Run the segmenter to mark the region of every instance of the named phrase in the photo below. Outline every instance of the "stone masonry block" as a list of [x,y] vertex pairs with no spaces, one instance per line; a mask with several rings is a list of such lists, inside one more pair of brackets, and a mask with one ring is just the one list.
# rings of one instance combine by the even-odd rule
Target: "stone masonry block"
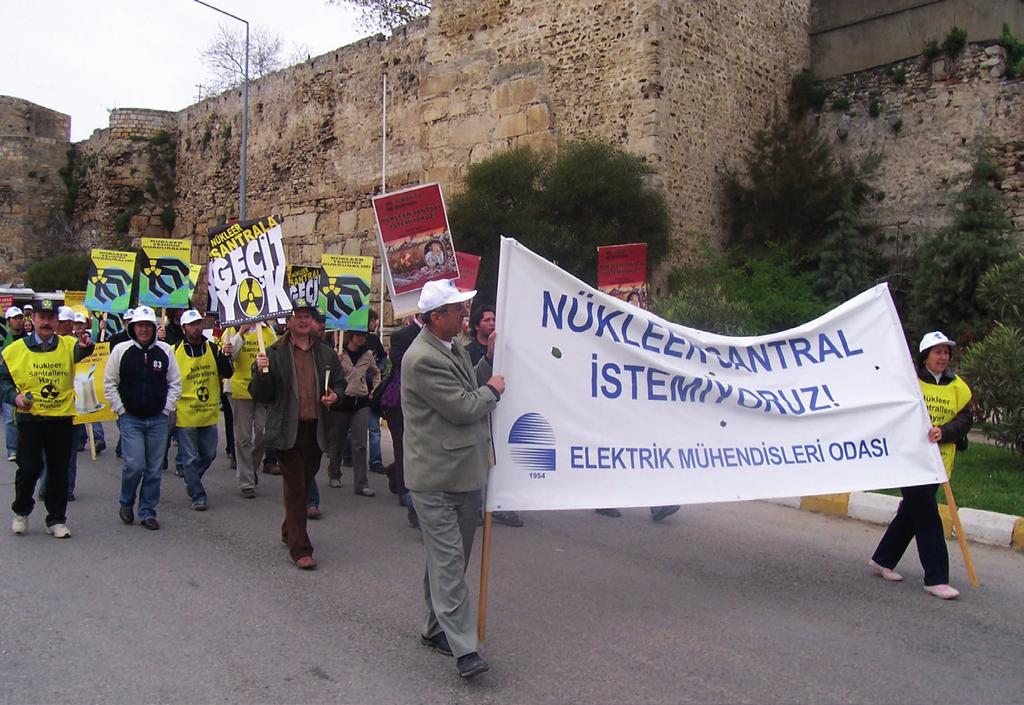
[[528,133],[528,122],[526,113],[520,112],[501,116],[495,131],[495,138],[505,138],[516,137]]
[[290,217],[284,221],[283,228],[286,234],[290,237],[303,239],[312,235],[316,227],[317,213],[303,213],[303,214]]
[[448,123],[450,128],[451,142],[454,145],[470,146],[488,140],[494,128],[494,119],[488,115],[475,115],[459,120],[452,120]]
[[357,231],[358,211],[354,210],[349,210],[340,213],[338,220],[338,229],[341,234],[349,234]]
[[549,107],[544,103],[531,105],[527,109],[526,113],[527,121],[527,131],[531,133],[544,131],[550,128],[551,122],[551,116]]
[[376,222],[373,210],[372,208],[363,208],[358,211],[357,216],[357,220],[356,231],[374,230],[376,226]]
[[360,256],[362,253],[362,239],[359,237],[350,237],[345,239],[342,251],[343,255],[356,256]]
[[448,73],[426,78],[420,82],[419,89],[419,96],[421,99],[448,92],[455,86],[456,80],[456,74]]
[[448,116],[449,112],[449,102],[447,97],[439,97],[424,102],[422,108],[421,117],[424,122],[430,123],[439,120]]

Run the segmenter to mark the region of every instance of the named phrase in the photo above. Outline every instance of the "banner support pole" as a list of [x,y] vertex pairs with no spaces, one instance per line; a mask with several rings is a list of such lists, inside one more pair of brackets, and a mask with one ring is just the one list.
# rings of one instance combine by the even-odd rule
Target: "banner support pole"
[[95,441],[93,428],[91,423],[85,423],[89,445],[90,450],[91,460],[95,461],[97,456],[96,451],[96,445]]
[[492,513],[488,510],[484,515],[484,519],[482,539],[480,587],[479,594],[478,625],[477,624],[478,639],[481,643],[486,639],[486,625],[489,579],[490,549],[492,522]]
[[[265,355],[266,351],[264,339],[262,333],[263,322],[261,321],[256,323],[255,330],[257,337],[257,343],[259,352]],[[261,368],[261,372],[266,375],[269,371],[269,368]]]
[[964,560],[970,583],[974,587],[979,587],[979,582],[968,546],[965,534],[959,516],[957,506],[955,502],[950,483],[947,481],[942,484],[959,546],[963,555]]

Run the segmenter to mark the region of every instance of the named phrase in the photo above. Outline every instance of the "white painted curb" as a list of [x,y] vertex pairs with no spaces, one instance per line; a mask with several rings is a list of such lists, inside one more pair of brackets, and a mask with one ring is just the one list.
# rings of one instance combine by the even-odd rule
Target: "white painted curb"
[[887,524],[891,521],[895,514],[901,498],[881,494],[866,492],[853,492],[850,497],[848,509],[848,516],[860,520],[874,523]]
[[1009,547],[1012,543],[1014,530],[1017,517],[984,510],[965,508],[958,511],[967,538],[972,541],[1005,547]]

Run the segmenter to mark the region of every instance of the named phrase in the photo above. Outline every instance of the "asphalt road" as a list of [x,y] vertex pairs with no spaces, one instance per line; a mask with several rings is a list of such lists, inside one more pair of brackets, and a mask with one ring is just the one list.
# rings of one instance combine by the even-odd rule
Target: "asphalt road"
[[[95,464],[80,454],[78,500],[69,506],[70,540],[57,541],[43,532],[43,507],[36,507],[26,536],[11,535],[6,518],[0,539],[0,702],[9,703],[812,703],[1024,703],[1024,554],[973,545],[982,588],[969,588],[956,544],[950,544],[953,582],[964,591],[959,601],[944,603],[923,593],[917,556],[909,553],[899,568],[908,581],[892,585],[868,574],[865,563],[881,533],[880,527],[759,503],[690,506],[658,526],[643,509],[628,510],[618,521],[584,511],[527,513],[525,528],[495,527],[485,653],[493,668],[470,683],[459,680],[452,661],[420,645],[422,546],[380,475],[370,475],[377,498],[355,497],[347,470],[343,489],[328,489],[321,471],[324,519],[310,524],[319,568],[311,573],[295,570],[277,536],[283,514],[278,477],[265,477],[254,500],[240,498],[225,458],[217,458],[207,477],[210,511],[190,512],[181,479],[165,472],[158,533],[121,525],[116,516],[119,466],[110,448]],[[5,502],[12,498],[13,464],[2,468]],[[475,548],[470,583],[476,592],[480,550]]]

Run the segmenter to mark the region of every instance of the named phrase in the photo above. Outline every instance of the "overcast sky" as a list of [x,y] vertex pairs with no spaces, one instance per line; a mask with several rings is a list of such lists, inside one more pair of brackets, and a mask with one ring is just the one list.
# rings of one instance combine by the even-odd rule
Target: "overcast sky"
[[[196,101],[199,84],[206,82],[207,72],[198,55],[216,33],[220,22],[243,28],[242,24],[190,0],[0,0],[3,34],[0,44],[0,94],[21,98],[71,116],[72,141],[86,139],[94,129],[108,127],[108,109],[125,107],[178,110]],[[326,5],[325,0],[213,0],[209,3],[248,20],[251,27],[264,26],[283,37],[286,56],[294,45],[306,45],[313,57],[344,46],[368,34],[357,22],[358,13],[350,8]]]

